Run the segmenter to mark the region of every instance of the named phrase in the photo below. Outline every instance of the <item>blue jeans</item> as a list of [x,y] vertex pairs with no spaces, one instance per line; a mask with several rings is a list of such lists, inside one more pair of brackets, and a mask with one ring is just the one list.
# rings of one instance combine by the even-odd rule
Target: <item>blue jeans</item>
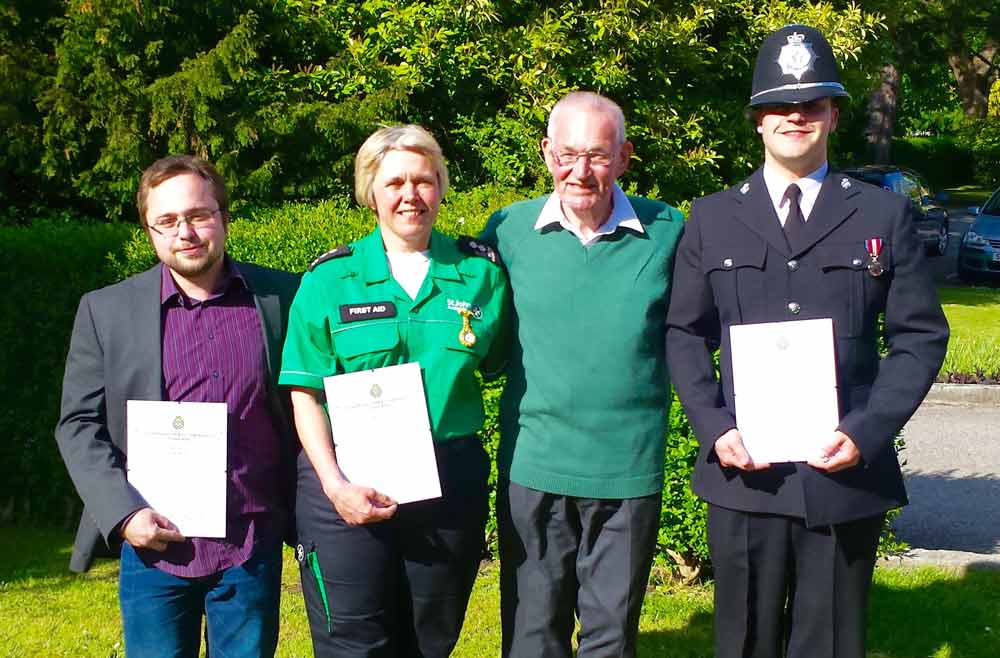
[[281,545],[257,549],[246,563],[208,576],[197,578],[181,578],[145,565],[131,546],[125,543],[121,555],[119,594],[127,656],[141,658],[197,658],[200,646],[201,618],[206,617],[206,654],[212,658],[253,658],[273,656],[277,643],[281,569]]

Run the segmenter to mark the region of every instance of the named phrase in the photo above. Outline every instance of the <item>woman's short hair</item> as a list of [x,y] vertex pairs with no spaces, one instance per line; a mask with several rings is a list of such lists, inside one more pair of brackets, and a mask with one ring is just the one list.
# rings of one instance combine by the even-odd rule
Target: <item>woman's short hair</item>
[[418,153],[429,159],[437,175],[441,197],[446,193],[448,186],[448,172],[440,146],[432,135],[424,128],[415,124],[384,126],[369,136],[359,149],[355,161],[355,196],[359,204],[374,209],[373,183],[385,154],[392,150],[406,150]]

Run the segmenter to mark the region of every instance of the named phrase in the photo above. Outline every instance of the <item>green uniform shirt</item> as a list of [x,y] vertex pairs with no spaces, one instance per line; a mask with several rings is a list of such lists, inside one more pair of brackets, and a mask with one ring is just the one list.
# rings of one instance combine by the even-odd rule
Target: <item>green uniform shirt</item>
[[[391,275],[379,229],[353,244],[351,254],[327,260],[305,274],[292,304],[279,379],[280,384],[322,389],[324,376],[419,361],[423,374],[432,434],[437,442],[476,433],[484,422],[482,394],[474,372],[479,367],[488,378],[505,365],[509,335],[508,319],[509,287],[502,269],[485,258],[464,254],[451,239],[435,231],[431,233],[429,271],[415,299],[411,299]],[[458,338],[463,329],[463,310],[470,311],[469,323],[475,336],[474,344],[466,347]]]

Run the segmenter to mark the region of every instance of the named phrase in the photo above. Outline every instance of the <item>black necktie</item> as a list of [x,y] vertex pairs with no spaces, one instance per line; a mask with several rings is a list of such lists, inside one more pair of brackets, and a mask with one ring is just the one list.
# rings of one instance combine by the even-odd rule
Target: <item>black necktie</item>
[[789,202],[789,208],[787,217],[784,226],[784,231],[788,242],[790,246],[794,246],[804,227],[804,222],[799,203],[801,191],[798,185],[793,183],[786,190],[784,196]]

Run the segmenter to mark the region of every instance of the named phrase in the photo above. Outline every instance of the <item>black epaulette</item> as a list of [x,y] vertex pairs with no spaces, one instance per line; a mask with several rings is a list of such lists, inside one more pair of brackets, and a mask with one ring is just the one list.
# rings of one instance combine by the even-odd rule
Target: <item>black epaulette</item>
[[501,261],[498,252],[490,245],[477,240],[469,236],[459,236],[456,241],[458,248],[464,253],[469,255],[482,257],[497,265],[501,265]]
[[342,245],[319,256],[308,266],[307,270],[311,271],[318,265],[330,260],[350,255],[352,252],[352,248],[347,245]]

